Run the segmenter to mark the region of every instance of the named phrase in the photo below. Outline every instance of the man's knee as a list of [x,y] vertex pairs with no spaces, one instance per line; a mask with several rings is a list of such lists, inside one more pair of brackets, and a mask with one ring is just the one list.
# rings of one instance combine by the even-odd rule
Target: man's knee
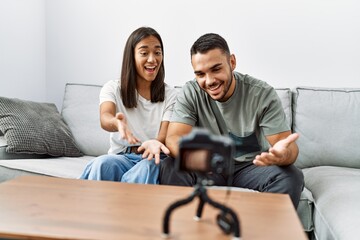
[[159,182],[160,184],[169,185],[192,186],[194,185],[194,175],[189,173],[180,171],[176,168],[175,159],[171,157],[168,157],[161,161],[160,168]]
[[160,169],[159,180],[160,184],[163,184],[170,185],[170,180],[171,176],[174,171],[175,165],[175,159],[171,157],[167,157],[163,159],[160,164]]
[[164,171],[169,170],[173,170],[175,167],[175,159],[171,157],[167,156],[169,157],[164,158],[161,162],[160,167],[160,169],[164,169]]
[[275,190],[279,192],[280,193],[288,193],[295,207],[299,204],[300,196],[304,186],[304,177],[302,171],[293,165],[288,165],[290,166],[283,167],[279,167],[279,173],[277,177],[276,176],[275,185],[277,186],[273,186],[273,190]]

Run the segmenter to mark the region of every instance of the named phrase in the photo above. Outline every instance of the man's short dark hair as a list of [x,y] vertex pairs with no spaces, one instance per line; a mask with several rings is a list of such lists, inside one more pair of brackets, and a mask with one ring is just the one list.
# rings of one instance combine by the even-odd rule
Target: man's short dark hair
[[227,43],[225,39],[219,35],[214,33],[207,33],[198,38],[192,46],[190,51],[191,55],[191,56],[200,53],[204,54],[210,50],[216,49],[220,49],[224,54],[230,55],[230,51]]

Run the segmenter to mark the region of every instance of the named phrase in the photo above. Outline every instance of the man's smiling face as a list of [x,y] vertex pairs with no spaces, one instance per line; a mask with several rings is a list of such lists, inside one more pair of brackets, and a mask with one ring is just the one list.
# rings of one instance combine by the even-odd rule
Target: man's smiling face
[[233,81],[233,76],[232,72],[235,68],[236,64],[235,56],[224,53],[219,49],[208,50],[206,53],[197,53],[191,56],[191,60],[195,75],[196,80],[199,85],[202,89],[208,93],[211,98],[217,101],[225,101],[233,94],[235,87],[235,81]]

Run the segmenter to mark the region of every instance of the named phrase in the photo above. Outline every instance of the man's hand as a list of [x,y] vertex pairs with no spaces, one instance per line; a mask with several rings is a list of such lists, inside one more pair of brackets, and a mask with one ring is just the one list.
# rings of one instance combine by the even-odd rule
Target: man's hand
[[139,139],[135,137],[129,129],[127,125],[127,123],[125,115],[122,113],[117,113],[115,117],[117,120],[117,127],[121,138],[126,140],[131,144],[139,143],[140,141]]
[[257,155],[253,161],[254,164],[259,166],[280,165],[285,165],[289,164],[289,161],[292,156],[291,145],[296,143],[295,142],[299,136],[297,133],[292,133],[294,134],[291,134],[287,137],[275,143],[269,150],[269,152],[264,152],[259,155]]
[[164,144],[157,140],[153,139],[143,142],[141,145],[137,150],[140,152],[144,151],[142,156],[143,158],[147,158],[149,160],[153,160],[151,159],[155,158],[155,163],[158,164],[160,163],[160,155],[161,151],[166,154],[169,154],[170,152],[169,150]]

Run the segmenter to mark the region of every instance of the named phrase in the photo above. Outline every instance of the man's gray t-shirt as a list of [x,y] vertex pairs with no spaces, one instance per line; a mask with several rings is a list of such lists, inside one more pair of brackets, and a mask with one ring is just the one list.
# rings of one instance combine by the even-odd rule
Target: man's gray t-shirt
[[[235,158],[240,161],[249,161],[254,159],[254,156],[260,152],[268,150],[269,146],[265,136],[271,135],[290,130],[286,120],[285,114],[280,100],[274,88],[269,85],[265,82],[237,72],[234,72],[236,84],[235,90],[232,96],[225,102],[214,101],[206,92],[201,89],[195,80],[187,82],[184,86],[182,90],[178,95],[172,116],[171,122],[176,122],[188,124],[192,126],[206,128],[213,134],[220,135],[229,135],[234,141],[236,148]],[[221,118],[225,119],[222,122]]]

